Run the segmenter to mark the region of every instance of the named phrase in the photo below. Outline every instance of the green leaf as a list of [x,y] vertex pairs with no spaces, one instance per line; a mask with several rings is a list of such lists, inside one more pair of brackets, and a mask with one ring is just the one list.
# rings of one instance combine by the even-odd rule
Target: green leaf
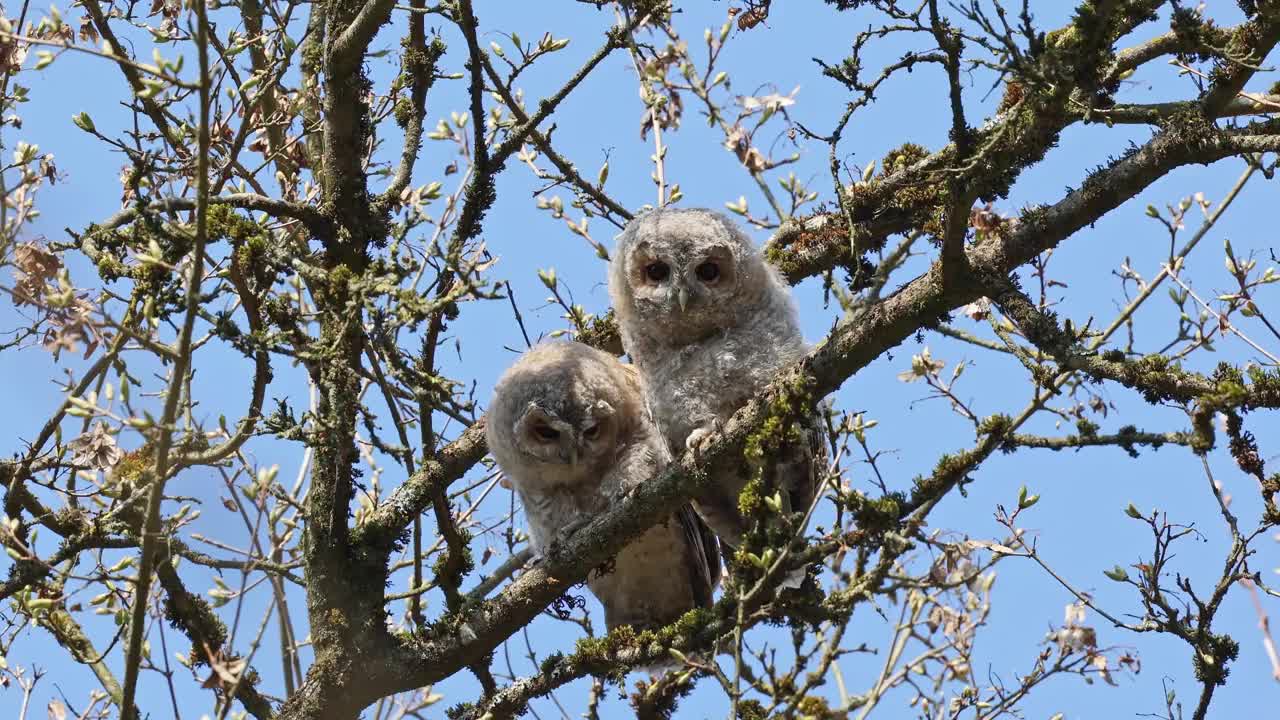
[[782,506],[782,498],[780,492],[775,492],[772,496],[768,496],[762,499],[767,507],[772,511],[776,513],[781,512]]
[[83,111],[75,115],[72,118],[74,124],[79,128],[87,132],[92,133],[96,132],[96,128],[91,118],[87,113]]
[[1124,582],[1128,580],[1128,574],[1123,568],[1117,565],[1111,570],[1104,571],[1104,575],[1110,579],[1117,582]]

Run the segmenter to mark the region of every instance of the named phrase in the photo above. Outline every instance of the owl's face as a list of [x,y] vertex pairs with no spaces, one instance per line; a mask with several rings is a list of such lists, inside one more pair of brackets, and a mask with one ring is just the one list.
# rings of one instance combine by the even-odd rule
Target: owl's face
[[755,248],[730,222],[717,213],[701,210],[658,210],[641,217],[623,238],[620,261],[625,264],[622,275],[635,316],[650,328],[660,329],[665,336],[689,342],[733,324],[738,307],[750,291],[759,261]]
[[512,427],[516,447],[530,460],[548,464],[565,465],[573,469],[581,465],[594,466],[599,462],[613,457],[617,436],[613,407],[606,400],[598,399],[580,405],[582,398],[548,396],[540,400],[530,401]]
[[644,394],[637,381],[616,358],[577,342],[550,342],[534,347],[507,370],[497,384],[486,430],[491,451],[506,473],[526,486],[570,484],[599,479],[615,461],[621,444],[629,441]]

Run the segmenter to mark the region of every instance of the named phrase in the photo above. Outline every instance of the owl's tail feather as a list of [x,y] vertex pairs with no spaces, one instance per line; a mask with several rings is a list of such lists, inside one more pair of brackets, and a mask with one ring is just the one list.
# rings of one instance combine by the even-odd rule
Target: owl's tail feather
[[658,677],[672,671],[680,670],[684,665],[679,661],[672,657],[667,658],[643,665],[637,665],[634,670],[645,673],[653,677]]
[[787,574],[779,583],[779,589],[787,589],[798,590],[802,585],[806,577],[806,569],[802,567],[795,569]]

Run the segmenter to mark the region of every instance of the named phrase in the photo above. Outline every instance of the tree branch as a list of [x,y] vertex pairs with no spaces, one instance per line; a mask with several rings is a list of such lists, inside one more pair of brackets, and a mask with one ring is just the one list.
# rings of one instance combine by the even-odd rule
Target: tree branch
[[201,299],[200,290],[204,273],[204,252],[208,237],[211,87],[212,79],[209,66],[207,5],[197,2],[196,11],[198,64],[200,76],[196,169],[195,237],[190,254],[190,266],[185,291],[185,314],[175,348],[176,354],[155,439],[155,468],[143,473],[143,481],[150,479],[140,555],[138,578],[134,590],[125,660],[125,674],[121,712],[125,720],[138,720],[139,716],[134,700],[141,663],[141,654],[151,579],[161,533],[160,512],[164,487],[172,471],[169,454],[172,446],[174,429],[193,353],[192,337]]
[[[172,563],[174,557],[165,550],[157,562],[157,576],[168,597],[165,609],[168,619],[189,638],[191,645],[190,657],[194,664],[209,664],[216,662],[231,662],[236,659],[232,648],[227,645],[226,627],[202,597],[190,595]],[[257,691],[257,673],[247,667],[240,671],[241,682],[237,685],[235,695],[249,713],[259,720],[268,720],[274,716],[271,703]],[[206,655],[211,651],[216,655],[211,658]]]
[[[209,205],[224,205],[246,210],[263,212],[278,219],[291,219],[301,222],[318,235],[326,236],[332,234],[332,225],[330,221],[310,206],[250,193],[234,193],[210,198]],[[140,208],[135,206],[124,209],[91,228],[90,232],[117,228],[128,224],[148,214],[194,210],[197,204],[194,198],[170,197],[151,202]]]
[[[905,232],[923,222],[919,214],[932,212],[933,207],[903,208],[894,202],[901,193],[939,183],[939,172],[955,171],[961,163],[954,142],[909,166],[863,185],[844,203],[854,225],[851,234],[821,225],[818,232],[804,232],[813,219],[782,229],[766,244],[765,253],[791,282],[823,273],[835,266],[850,264],[864,252],[882,245],[887,235]],[[996,122],[976,132],[974,143],[983,162],[970,164],[954,179],[981,199],[1004,195],[1023,169],[1038,160],[1057,140],[1061,130],[1084,114],[1063,88],[1045,96],[1028,89],[1025,99],[996,118]],[[1173,38],[1161,37],[1133,51],[1121,52],[1102,79],[1104,85],[1125,69],[1181,47]],[[1163,2],[1151,0],[1112,14],[1115,27],[1102,22],[1095,30],[1122,37]],[[1077,48],[1069,44],[1047,53],[1041,62],[1047,69],[1053,63],[1072,63]],[[1207,117],[1215,117],[1228,106],[1214,103],[1207,107],[1215,111]],[[1250,38],[1248,23],[1230,30]],[[1091,34],[1078,40],[1081,46],[1092,46]],[[1222,82],[1239,81],[1235,73]],[[1268,35],[1261,39],[1261,45],[1271,42]]]
[[1232,30],[1227,46],[1231,56],[1219,61],[1213,77],[1214,81],[1201,100],[1201,106],[1206,117],[1216,117],[1237,98],[1249,79],[1253,77],[1272,49],[1280,40],[1280,5],[1266,0],[1260,2],[1254,17]]

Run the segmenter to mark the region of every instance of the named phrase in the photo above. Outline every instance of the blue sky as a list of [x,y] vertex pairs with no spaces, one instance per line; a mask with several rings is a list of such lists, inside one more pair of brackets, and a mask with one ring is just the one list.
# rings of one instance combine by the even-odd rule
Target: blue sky
[[[1197,458],[1185,449],[1167,447],[1132,460],[1116,447],[1054,453],[1028,450],[992,458],[975,474],[966,496],[952,494],[933,515],[931,527],[984,540],[1003,536],[993,517],[996,504],[1013,505],[1022,484],[1043,499],[1021,519],[1054,569],[1117,616],[1140,611],[1135,594],[1103,577],[1102,570],[1135,562],[1150,552],[1149,536],[1123,513],[1128,502],[1198,527],[1201,537],[1181,543],[1173,566],[1200,588],[1216,580],[1229,540]],[[127,90],[117,70],[97,58],[69,54],[36,75],[22,130],[4,129],[6,148],[19,138],[54,153],[67,179],[40,195],[41,216],[30,235],[60,238],[118,210],[120,158],[71,125],[71,115],[87,109],[104,133],[120,132],[130,120],[116,103]],[[1107,324],[1125,301],[1114,271],[1125,261],[1149,279],[1167,252],[1167,235],[1142,212],[1199,191],[1216,203],[1244,168],[1234,160],[1182,169],[1063,244],[1050,264],[1056,310],[1079,324]],[[851,37],[876,19],[862,11],[838,14],[816,0],[775,4],[766,27],[732,34],[719,60],[738,96],[797,92],[791,116],[819,133],[830,129],[847,99],[843,86],[821,76],[813,57],[834,64],[846,55]],[[483,237],[498,259],[493,278],[510,282],[531,335],[564,328],[558,308],[548,305],[536,270],[553,267],[576,301],[597,313],[607,309],[604,265],[585,242],[533,204],[538,180],[512,160],[498,184],[499,199],[486,218]],[[850,379],[834,398],[838,409],[863,410],[881,424],[870,434],[890,486],[903,489],[942,454],[973,445],[972,427],[919,385],[896,380],[922,346],[912,339]],[[566,101],[556,117],[555,144],[590,178],[608,156],[608,192],[629,208],[653,202],[651,143],[638,137],[642,109],[629,59],[615,53]],[[1119,675],[1117,688],[1061,677],[1034,691],[1025,706],[1027,717],[1123,717],[1164,711],[1164,680],[1190,709],[1197,694],[1187,645],[1165,636],[1137,636],[1115,629],[1091,613],[1102,644],[1136,648],[1143,672]],[[1000,563],[990,624],[980,634],[974,661],[979,680],[1029,671],[1045,632],[1060,623],[1070,595],[1028,560]],[[854,117],[841,148],[845,161],[860,168],[907,140],[935,149],[945,143],[949,120],[942,71],[926,65],[885,85],[876,104]],[[484,41],[511,45],[499,31],[536,39],[545,30],[572,40],[568,48],[542,61],[523,79],[526,103],[545,95],[595,50],[614,15],[579,3],[516,3],[488,0],[476,4]],[[744,195],[757,214],[766,204],[716,129],[707,129],[690,97],[682,129],[668,134],[667,182],[679,182],[685,196],[680,205],[719,207]],[[1075,126],[995,209],[1009,214],[1030,203],[1052,202],[1110,156],[1151,136],[1147,127]],[[462,350],[444,352],[447,373],[471,384],[483,407],[498,375],[524,343],[506,300],[469,303],[450,331]],[[1257,177],[1191,257],[1189,275],[1201,295],[1214,296],[1232,282],[1222,269],[1222,241],[1230,238],[1238,256],[1256,252],[1262,265],[1275,245],[1274,188]],[[1249,597],[1238,588],[1227,601],[1216,626],[1241,642],[1241,656],[1214,703],[1219,715],[1250,712],[1280,696],[1262,650]],[[956,391],[978,415],[1019,411],[1031,394],[1024,372],[1014,362],[925,332],[922,343],[946,362],[972,361]],[[61,397],[51,381],[63,375],[40,348],[0,354],[15,410],[0,417],[4,451],[18,451]],[[206,420],[241,412],[246,363],[235,355],[210,351],[199,368],[196,394]],[[87,668],[69,664],[47,636],[36,630],[14,650],[19,661],[52,670],[57,689],[78,702],[95,683]],[[1130,423],[1154,432],[1187,427],[1181,410],[1151,407],[1124,389],[1105,385],[1100,392],[1117,408],[1102,424],[1104,433]],[[1151,102],[1193,97],[1194,86],[1156,62],[1125,83],[1122,101]],[[174,480],[171,490],[208,500],[195,530],[214,535],[236,521],[215,502],[222,480],[202,469]],[[1259,516],[1256,487],[1219,448],[1209,461],[1247,527]],[[1135,347],[1153,351],[1167,342],[1177,316],[1161,292],[1138,316]],[[675,23],[700,60],[703,28],[721,26],[729,2],[688,3]],[[826,146],[799,139],[800,161],[770,179],[792,172],[830,201]],[[840,313],[822,305],[820,284],[810,280],[796,289],[807,339],[818,341]],[[529,631],[538,654],[570,649],[578,629],[543,617]],[[428,101],[429,127],[466,107],[464,82],[439,82]],[[990,113],[999,96],[988,73],[966,77],[966,103],[975,124]],[[871,606],[862,606],[851,626],[848,643],[884,647],[888,627]],[[283,478],[296,474],[302,451],[297,447],[258,440],[249,450],[261,465],[279,464]],[[682,706],[679,718],[723,717],[726,703],[706,681]],[[441,175],[453,158],[444,143],[425,144],[417,184],[440,178],[449,189],[458,177]],[[852,655],[841,663],[851,693],[865,692],[884,656]],[[281,362],[269,394],[306,407],[305,380]],[[269,691],[281,688],[273,628],[254,662]],[[1241,363],[1253,357],[1242,342],[1225,340],[1214,355],[1193,355],[1190,367],[1209,370],[1220,358]],[[445,706],[474,697],[474,681],[461,676],[435,688],[447,698],[426,715],[442,718]],[[260,590],[247,601],[237,648],[245,649],[268,600]],[[890,38],[863,58],[869,73],[901,56],[909,45]],[[1258,414],[1248,418],[1266,457],[1276,458],[1274,417]],[[1270,537],[1258,540],[1253,566],[1274,579],[1280,553]],[[1067,18],[1068,2],[1032,2],[1042,28],[1056,27]],[[444,26],[447,70],[461,71],[465,45],[451,26]],[[184,718],[212,708],[209,693],[184,683]],[[568,686],[556,696],[572,716],[584,708],[586,681]],[[386,57],[368,65],[379,93],[394,69]],[[395,50],[403,17],[379,36],[374,48]],[[518,635],[510,649],[518,674],[531,670]],[[509,493],[499,490],[483,506],[494,517],[509,505]],[[598,218],[590,226],[593,237],[611,247],[614,230]],[[1220,23],[1239,21],[1234,3],[1212,3]],[[1026,429],[1049,435],[1071,432],[1042,417]],[[905,694],[888,699],[880,715],[905,716]],[[870,491],[867,467],[855,464],[848,475],[854,485]],[[155,717],[168,716],[164,694],[146,703]],[[0,328],[17,323],[12,305],[2,302]],[[383,488],[399,483],[401,472],[386,462]],[[36,707],[60,695],[46,678]],[[533,706],[542,717],[558,717],[555,706],[543,700]],[[91,286],[88,268],[72,264],[73,279]],[[956,326],[986,334],[984,327],[957,314]],[[1168,27],[1163,21],[1140,30],[1135,41]],[[908,279],[928,262],[921,256],[901,274]],[[184,640],[171,631],[168,649],[186,651]],[[758,631],[753,642],[782,641],[786,637]],[[144,693],[163,693],[163,685],[148,676]],[[0,709],[18,699],[12,689],[0,693]],[[384,156],[398,152],[395,137],[387,137]],[[305,607],[299,592],[290,598],[296,613]],[[791,152],[786,138],[778,140],[779,155]],[[476,550],[501,541],[477,538]]]

